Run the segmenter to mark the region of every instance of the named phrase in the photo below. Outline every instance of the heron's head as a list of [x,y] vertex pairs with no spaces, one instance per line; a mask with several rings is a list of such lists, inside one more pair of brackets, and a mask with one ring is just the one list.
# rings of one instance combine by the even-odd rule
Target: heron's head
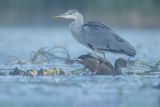
[[87,59],[92,57],[89,55],[83,55],[79,57],[78,56],[78,60],[77,58],[76,61],[81,63],[85,61]]
[[76,10],[70,10],[66,12],[57,16],[54,16],[54,18],[61,18],[70,19],[74,19],[74,20],[78,18],[78,17],[82,15]]

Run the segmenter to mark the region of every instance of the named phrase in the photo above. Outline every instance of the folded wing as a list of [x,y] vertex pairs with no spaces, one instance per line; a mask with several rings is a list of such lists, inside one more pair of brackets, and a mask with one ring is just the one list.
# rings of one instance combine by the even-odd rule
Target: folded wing
[[110,28],[99,22],[88,22],[87,24],[83,25],[82,31],[84,35],[83,35],[86,41],[89,46],[90,47],[94,49],[94,48],[96,49],[109,51],[113,52],[122,53],[126,54],[130,56],[135,56],[136,54],[135,48],[127,41],[119,36],[110,29]]

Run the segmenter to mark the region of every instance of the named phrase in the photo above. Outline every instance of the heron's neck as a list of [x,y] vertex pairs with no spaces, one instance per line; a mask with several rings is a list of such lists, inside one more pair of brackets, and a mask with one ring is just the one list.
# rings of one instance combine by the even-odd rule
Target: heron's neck
[[78,16],[77,14],[77,17],[73,20],[75,21],[70,24],[70,28],[72,32],[76,32],[79,33],[80,32],[83,25],[83,20],[84,22],[83,17],[80,13]]

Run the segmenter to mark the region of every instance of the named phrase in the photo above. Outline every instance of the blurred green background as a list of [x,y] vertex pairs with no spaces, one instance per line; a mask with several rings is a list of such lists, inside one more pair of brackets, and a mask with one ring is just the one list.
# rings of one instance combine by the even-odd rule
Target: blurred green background
[[63,24],[62,21],[58,22],[59,21],[53,21],[51,16],[56,15],[62,13],[70,9],[76,9],[83,13],[86,22],[89,21],[93,20],[97,20],[109,25],[109,26],[116,27],[132,27],[141,28],[148,27],[153,28],[160,27],[160,0],[0,0],[0,26],[29,26],[33,25],[40,26],[53,26],[56,24]]

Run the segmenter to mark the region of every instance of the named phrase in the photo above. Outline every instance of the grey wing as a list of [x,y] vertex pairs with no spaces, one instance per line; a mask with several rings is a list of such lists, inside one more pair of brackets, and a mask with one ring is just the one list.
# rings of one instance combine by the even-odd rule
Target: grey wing
[[93,48],[103,50],[111,51],[115,52],[124,53],[130,56],[134,56],[136,53],[136,52],[133,46],[128,43],[130,42],[128,42],[119,36],[115,33],[108,27],[103,24],[102,24],[98,22],[90,22],[84,25],[83,26],[83,32],[85,39],[88,45],[89,44]]

